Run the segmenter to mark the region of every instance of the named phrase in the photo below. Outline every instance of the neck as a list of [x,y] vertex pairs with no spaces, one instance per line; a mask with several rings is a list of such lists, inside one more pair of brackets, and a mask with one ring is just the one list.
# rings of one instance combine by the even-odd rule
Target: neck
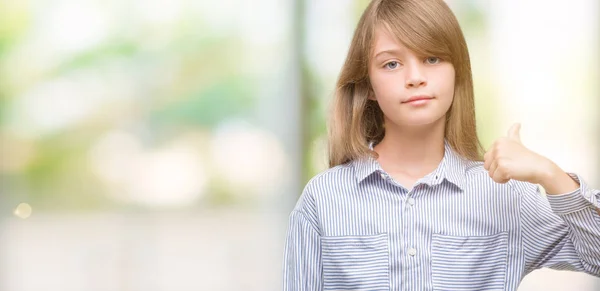
[[439,122],[437,122],[432,125],[409,127],[401,127],[388,126],[389,122],[386,123],[386,132],[384,137],[380,143],[376,145],[374,149],[379,155],[378,161],[384,170],[391,173],[404,173],[411,176],[417,177],[421,177],[435,170],[443,159],[444,153],[444,135],[445,125],[443,117]]

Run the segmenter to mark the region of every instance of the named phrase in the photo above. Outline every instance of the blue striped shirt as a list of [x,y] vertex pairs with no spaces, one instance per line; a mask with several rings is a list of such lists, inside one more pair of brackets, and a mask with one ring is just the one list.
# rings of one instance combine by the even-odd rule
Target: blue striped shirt
[[481,163],[463,160],[446,144],[444,158],[436,170],[419,180],[410,191],[389,176],[374,159],[356,160],[327,170],[310,179],[290,216],[284,255],[284,290],[479,290],[516,290],[522,278],[533,270],[544,267],[565,270],[582,271],[600,277],[600,216],[595,210],[600,207],[600,191],[591,189],[576,174],[569,174],[581,184],[580,188],[570,193],[544,196],[536,185],[512,180],[505,184],[494,183]]

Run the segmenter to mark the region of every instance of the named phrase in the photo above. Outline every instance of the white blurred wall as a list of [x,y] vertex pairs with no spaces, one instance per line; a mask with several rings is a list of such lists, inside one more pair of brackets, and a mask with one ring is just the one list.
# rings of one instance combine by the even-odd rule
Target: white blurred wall
[[[504,135],[513,122],[522,122],[521,137],[526,146],[550,158],[565,170],[576,172],[584,177],[596,190],[600,185],[600,159],[598,149],[600,145],[600,103],[598,99],[600,87],[598,83],[599,69],[599,21],[600,7],[597,1],[580,0],[560,1],[526,0],[489,1],[489,8],[492,48],[489,61],[498,90],[501,118],[496,129],[498,136]],[[571,272],[544,269],[535,271],[523,280],[520,291],[550,290],[600,290],[600,280],[589,275]]]

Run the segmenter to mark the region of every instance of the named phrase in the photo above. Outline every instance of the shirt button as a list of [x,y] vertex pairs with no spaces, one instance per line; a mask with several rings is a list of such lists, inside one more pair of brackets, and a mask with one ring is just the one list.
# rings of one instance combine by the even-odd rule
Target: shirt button
[[382,179],[387,180],[387,175],[385,173],[381,173],[380,175]]
[[412,248],[411,247],[408,251],[408,254],[411,256],[415,256],[417,252],[416,249]]
[[408,200],[408,204],[411,206],[413,206],[415,204],[415,200],[413,198],[409,198]]

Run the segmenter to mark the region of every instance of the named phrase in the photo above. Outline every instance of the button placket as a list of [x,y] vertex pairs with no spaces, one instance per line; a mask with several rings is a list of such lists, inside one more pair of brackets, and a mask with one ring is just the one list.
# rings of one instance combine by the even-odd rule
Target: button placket
[[407,253],[408,253],[409,256],[413,257],[417,254],[417,250],[414,248],[410,248]]

